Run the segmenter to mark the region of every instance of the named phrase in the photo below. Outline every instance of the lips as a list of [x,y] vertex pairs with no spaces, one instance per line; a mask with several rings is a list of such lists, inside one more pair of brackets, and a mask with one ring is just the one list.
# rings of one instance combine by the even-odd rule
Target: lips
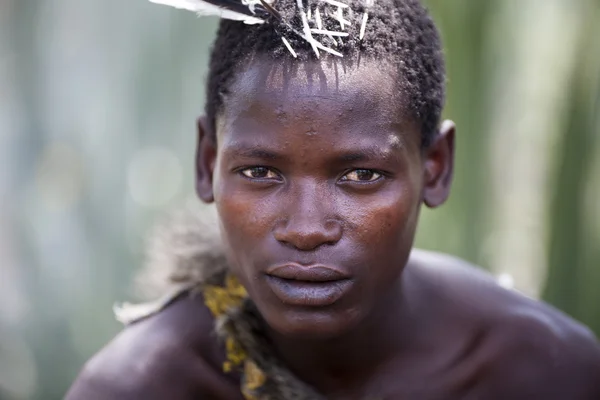
[[311,282],[328,282],[349,279],[350,275],[338,269],[321,265],[305,266],[297,264],[288,264],[286,265],[277,266],[267,270],[267,275],[283,279]]
[[296,264],[287,264],[273,267],[267,271],[267,277],[266,281],[275,295],[284,303],[288,305],[317,307],[321,307],[333,304],[346,294],[351,288],[353,283],[349,274],[339,269],[321,265],[315,265],[307,266]]

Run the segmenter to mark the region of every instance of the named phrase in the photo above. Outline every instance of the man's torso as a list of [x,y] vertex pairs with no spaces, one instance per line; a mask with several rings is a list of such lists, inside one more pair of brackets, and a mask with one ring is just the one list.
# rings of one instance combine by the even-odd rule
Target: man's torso
[[[450,257],[415,250],[409,264],[431,304],[433,322],[423,345],[411,353],[395,357],[372,374],[348,385],[346,390],[323,394],[326,398],[367,400],[371,399],[452,400],[503,399],[586,400],[600,399],[600,349],[590,333],[583,327],[552,308],[500,287],[488,276]],[[214,333],[214,322],[200,296],[184,296],[159,314],[129,326],[110,344],[89,362],[68,396],[68,400],[139,399],[214,399],[241,400],[239,374],[222,372],[224,349]]]

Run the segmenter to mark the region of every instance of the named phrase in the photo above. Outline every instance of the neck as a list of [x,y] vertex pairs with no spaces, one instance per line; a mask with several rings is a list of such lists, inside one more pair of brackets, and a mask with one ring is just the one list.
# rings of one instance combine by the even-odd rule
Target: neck
[[278,353],[284,363],[302,380],[325,393],[336,392],[349,389],[350,385],[364,383],[374,371],[406,353],[423,335],[422,310],[416,309],[420,303],[417,299],[415,285],[407,283],[410,279],[405,273],[389,293],[381,298],[371,314],[366,317],[359,325],[342,335],[323,340],[290,338],[281,335],[274,331],[269,332]]

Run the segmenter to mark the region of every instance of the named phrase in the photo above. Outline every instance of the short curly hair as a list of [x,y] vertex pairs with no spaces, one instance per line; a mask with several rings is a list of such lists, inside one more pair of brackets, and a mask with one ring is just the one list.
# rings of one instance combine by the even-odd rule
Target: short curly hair
[[[368,8],[369,20],[363,40],[359,39],[360,18],[365,10],[364,0],[350,0],[347,19],[359,22],[353,23],[344,31],[350,34],[334,47],[331,42],[329,46],[344,55],[344,62],[360,58],[385,61],[397,67],[398,75],[397,87],[409,111],[421,127],[421,142],[424,147],[430,144],[437,131],[445,99],[445,65],[439,33],[427,10],[419,0],[377,0]],[[206,114],[211,126],[215,128],[215,119],[223,109],[225,96],[236,72],[240,70],[255,56],[267,56],[276,62],[293,57],[283,44],[281,36],[285,36],[291,44],[300,60],[316,59],[309,43],[290,31],[288,27],[275,21],[259,25],[248,25],[238,21],[221,20],[217,35],[211,53],[206,96]],[[302,25],[297,10],[296,0],[278,0],[274,5],[287,22],[301,30]],[[323,29],[339,30],[339,22],[332,18],[324,18]]]

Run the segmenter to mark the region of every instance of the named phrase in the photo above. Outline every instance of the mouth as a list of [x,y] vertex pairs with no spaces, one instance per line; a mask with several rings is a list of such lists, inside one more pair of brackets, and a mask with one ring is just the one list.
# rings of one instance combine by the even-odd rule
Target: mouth
[[286,264],[269,269],[266,274],[266,281],[275,295],[285,304],[299,306],[321,307],[333,304],[346,294],[351,288],[353,282],[350,275],[338,269],[320,265],[306,266],[295,264]]

